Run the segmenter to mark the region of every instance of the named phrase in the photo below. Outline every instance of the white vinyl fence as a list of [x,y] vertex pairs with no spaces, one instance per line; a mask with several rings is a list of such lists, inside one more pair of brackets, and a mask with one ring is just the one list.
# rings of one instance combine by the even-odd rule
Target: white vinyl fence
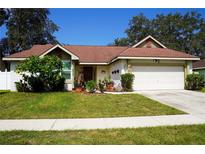
[[5,71],[6,72],[0,72],[0,90],[7,90],[16,91],[15,81],[16,82],[17,82],[21,79],[21,75],[18,74],[12,71],[13,72],[9,72]]

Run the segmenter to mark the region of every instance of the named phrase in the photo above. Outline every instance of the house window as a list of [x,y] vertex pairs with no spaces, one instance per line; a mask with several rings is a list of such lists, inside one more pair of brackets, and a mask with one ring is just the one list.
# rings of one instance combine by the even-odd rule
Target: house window
[[63,74],[62,74],[65,79],[71,79],[71,60],[62,60],[63,66]]

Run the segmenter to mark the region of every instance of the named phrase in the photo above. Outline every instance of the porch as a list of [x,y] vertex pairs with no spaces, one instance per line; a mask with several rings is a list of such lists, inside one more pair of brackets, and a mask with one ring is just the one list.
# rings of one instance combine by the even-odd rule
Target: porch
[[77,82],[82,82],[84,83],[88,81],[93,80],[97,82],[100,80],[105,80],[103,79],[108,78],[110,73],[109,72],[109,66],[95,65],[83,65],[75,64],[74,75],[74,83]]

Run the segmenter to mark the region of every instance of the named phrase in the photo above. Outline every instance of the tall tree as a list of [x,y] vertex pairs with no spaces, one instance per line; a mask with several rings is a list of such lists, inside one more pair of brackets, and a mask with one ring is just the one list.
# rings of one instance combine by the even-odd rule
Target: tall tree
[[33,44],[45,44],[50,43],[52,44],[58,42],[53,34],[56,31],[58,31],[58,27],[57,25],[53,23],[54,22],[47,17],[50,13],[48,9],[42,9],[36,8],[38,9],[9,9],[10,13],[9,12],[9,17],[4,22],[6,26],[7,30],[6,36],[7,36],[9,51],[10,49],[11,53],[15,52],[19,52],[19,51],[31,48]]
[[0,27],[3,25],[8,18],[9,16],[9,9],[6,9],[0,8]]
[[194,11],[192,12],[188,12],[183,15],[184,14],[177,13],[173,13],[175,14],[170,13],[166,15],[161,14],[157,15],[155,19],[150,19],[146,18],[143,14],[133,17],[129,24],[129,28],[124,32],[127,34],[127,37],[122,39],[117,38],[119,39],[114,40],[114,45],[121,46],[130,45],[128,46],[133,45],[145,37],[149,35],[151,35],[156,38],[169,48],[170,48],[186,52],[194,55],[203,56],[205,53],[204,54],[205,48],[205,21],[198,12]]

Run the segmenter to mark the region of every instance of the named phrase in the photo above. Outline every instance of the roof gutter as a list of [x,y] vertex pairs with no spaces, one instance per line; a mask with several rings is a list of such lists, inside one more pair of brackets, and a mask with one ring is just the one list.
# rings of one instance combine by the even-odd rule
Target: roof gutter
[[13,58],[9,57],[11,58],[7,57],[9,58],[5,57],[1,59],[4,61],[21,61],[27,59],[25,58]]
[[110,63],[87,63],[81,62],[78,64],[83,65],[108,65]]
[[195,70],[205,69],[205,67],[197,67],[195,68],[192,69]]

